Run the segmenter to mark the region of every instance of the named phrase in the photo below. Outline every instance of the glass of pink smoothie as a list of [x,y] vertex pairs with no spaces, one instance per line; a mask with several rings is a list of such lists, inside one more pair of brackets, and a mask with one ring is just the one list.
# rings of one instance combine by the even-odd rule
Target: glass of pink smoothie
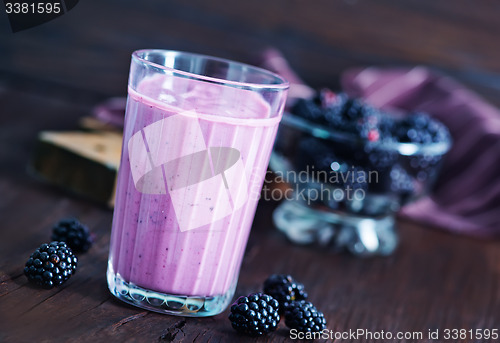
[[125,302],[157,312],[187,316],[208,316],[220,313],[228,306],[234,294],[241,263],[286,97],[288,83],[277,75],[259,68],[227,60],[189,53],[160,50],[141,50],[133,53],[130,71],[121,163],[118,175],[107,276],[108,285],[112,294]]

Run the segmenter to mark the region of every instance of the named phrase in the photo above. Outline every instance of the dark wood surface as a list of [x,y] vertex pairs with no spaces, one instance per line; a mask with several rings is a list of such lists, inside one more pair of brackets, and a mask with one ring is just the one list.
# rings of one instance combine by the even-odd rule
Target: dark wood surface
[[[314,0],[314,4],[304,0],[262,0],[246,1],[218,0],[162,1],[105,0],[101,1],[82,1],[71,11],[56,20],[34,28],[14,34],[10,33],[6,16],[0,14],[0,72],[14,82],[27,78],[32,83],[41,80],[63,86],[67,89],[86,90],[90,95],[121,95],[125,93],[131,52],[140,48],[165,48],[198,52],[252,63],[263,48],[274,46],[283,51],[291,64],[307,82],[316,87],[338,85],[338,76],[345,68],[364,65],[426,65],[442,70],[479,89],[487,97],[495,102],[500,86],[500,49],[495,48],[500,32],[500,2],[488,0],[453,0],[452,6],[446,1],[418,0]],[[76,100],[89,97],[81,94]]]
[[[155,47],[195,51],[251,62],[262,48],[271,45],[280,48],[303,78],[313,86],[337,86],[339,75],[346,67],[364,65],[402,65],[425,64],[454,76],[493,102],[499,105],[500,51],[495,47],[500,31],[500,6],[497,2],[459,0],[451,2],[406,0],[364,1],[291,0],[234,2],[225,0],[201,1],[82,1],[70,12],[54,21],[27,31],[11,34],[5,19],[0,28],[0,342],[105,341],[129,342],[180,341],[186,342],[289,341],[288,332],[282,323],[276,333],[260,339],[243,338],[231,329],[226,312],[212,318],[195,319],[169,316],[143,311],[115,300],[107,290],[105,274],[112,214],[109,210],[39,182],[27,174],[26,169],[38,132],[45,129],[59,130],[76,128],[79,117],[87,115],[96,102],[109,96],[125,94],[130,52],[138,48]],[[500,328],[500,243],[455,236],[411,222],[398,221],[402,244],[394,255],[385,258],[359,259],[312,248],[291,245],[271,224],[271,212],[277,203],[263,202],[259,206],[240,274],[237,296],[259,290],[264,279],[272,272],[290,273],[307,286],[312,301],[325,313],[329,329],[342,332],[359,329],[375,331],[422,331],[425,340],[428,330]],[[97,237],[90,252],[81,255],[77,274],[61,287],[51,290],[40,290],[28,284],[21,272],[29,255],[40,243],[49,240],[51,226],[58,220],[69,215],[77,216],[90,227]]]

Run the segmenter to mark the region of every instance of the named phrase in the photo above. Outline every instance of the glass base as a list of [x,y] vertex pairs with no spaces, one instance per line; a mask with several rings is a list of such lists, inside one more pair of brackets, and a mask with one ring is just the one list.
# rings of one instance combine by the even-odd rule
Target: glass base
[[273,212],[273,223],[293,242],[299,244],[317,244],[338,251],[346,250],[355,255],[361,256],[380,255],[389,255],[397,248],[398,238],[395,228],[393,214],[377,217],[358,216],[351,214],[316,210],[297,200],[286,200]]
[[224,295],[208,296],[187,296],[163,293],[145,289],[124,280],[119,274],[115,274],[111,265],[108,265],[107,275],[108,287],[112,294],[119,299],[127,303],[141,308],[160,313],[180,316],[195,317],[203,317],[216,315],[224,311],[230,303],[233,297],[236,286],[236,282]]

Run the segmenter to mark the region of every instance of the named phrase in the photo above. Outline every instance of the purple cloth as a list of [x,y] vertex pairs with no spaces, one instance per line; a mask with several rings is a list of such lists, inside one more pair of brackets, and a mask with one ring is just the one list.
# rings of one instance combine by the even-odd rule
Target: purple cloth
[[308,98],[314,96],[315,91],[311,87],[307,86],[303,80],[293,71],[285,58],[278,49],[268,48],[261,53],[261,59],[255,64],[278,74],[285,78],[290,83],[286,103],[286,107],[288,108],[292,107],[296,100],[300,98]]
[[93,116],[98,119],[103,123],[110,124],[119,128],[123,128],[124,122],[125,110],[126,106],[127,98],[123,97],[114,97],[107,100],[95,106],[92,112]]
[[348,94],[363,98],[369,103],[384,110],[392,108],[408,111],[425,111],[445,124],[449,129],[454,141],[453,146],[446,157],[432,195],[403,208],[401,215],[414,219],[431,226],[436,226],[449,231],[481,237],[500,236],[500,111],[473,92],[446,76],[436,74],[423,67],[416,67],[412,69],[383,69],[373,68],[348,70],[343,74],[341,82],[344,89]]

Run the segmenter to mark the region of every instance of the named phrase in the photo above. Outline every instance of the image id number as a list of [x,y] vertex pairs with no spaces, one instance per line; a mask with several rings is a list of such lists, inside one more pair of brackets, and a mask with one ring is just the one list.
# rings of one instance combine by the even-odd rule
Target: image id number
[[34,14],[53,14],[51,13],[57,14],[61,12],[61,4],[59,3],[26,3],[13,2],[13,3],[7,2],[9,3],[5,3],[6,9],[6,14],[29,14],[27,13]]
[[462,339],[472,339],[470,340],[479,339],[492,339],[497,340],[499,337],[498,329],[476,329],[475,330],[471,329],[467,330],[468,329],[445,329],[443,338],[446,340],[450,339],[455,340]]

